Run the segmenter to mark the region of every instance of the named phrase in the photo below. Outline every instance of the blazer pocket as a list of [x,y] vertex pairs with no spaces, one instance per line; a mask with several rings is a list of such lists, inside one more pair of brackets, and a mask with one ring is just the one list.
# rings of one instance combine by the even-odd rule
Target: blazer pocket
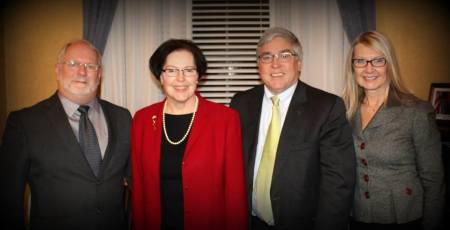
[[422,217],[423,213],[423,189],[421,184],[418,180],[415,180],[404,183],[401,183],[394,187],[393,187],[392,191],[394,200],[394,208],[396,212],[397,221],[402,222],[407,222],[418,219],[418,218]]

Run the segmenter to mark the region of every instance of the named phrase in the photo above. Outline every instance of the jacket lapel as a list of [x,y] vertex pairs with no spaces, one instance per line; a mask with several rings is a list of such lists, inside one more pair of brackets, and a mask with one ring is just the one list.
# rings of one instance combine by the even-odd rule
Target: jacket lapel
[[264,96],[264,88],[261,84],[257,89],[254,96],[253,95],[254,100],[249,100],[247,105],[247,109],[246,115],[249,120],[248,125],[245,129],[247,129],[248,136],[247,137],[247,143],[243,143],[244,145],[248,145],[248,151],[244,151],[244,160],[247,168],[246,172],[248,173],[247,178],[248,186],[249,184],[252,190],[253,184],[254,170],[256,154],[258,139],[259,127],[261,116],[262,105],[262,101]]
[[378,127],[384,125],[388,124],[400,114],[401,114],[402,107],[400,106],[396,106],[394,107],[388,107],[382,108],[376,113],[363,132],[366,130]]
[[112,128],[112,123],[110,115],[109,107],[107,105],[103,100],[99,99],[98,100],[100,105],[103,112],[107,127],[108,133],[108,142],[105,151],[102,163],[98,176],[100,179],[103,175],[105,169],[112,157],[112,153],[111,149],[112,143],[116,143],[116,137],[113,129]]
[[361,130],[361,121],[360,106],[358,109],[357,116],[358,120],[355,119],[355,121],[360,124],[356,124],[354,125],[358,125],[360,131],[359,135],[363,135],[364,131],[384,125],[388,124],[400,114],[403,109],[402,104],[396,97],[393,91],[391,90],[390,90],[388,95],[387,104],[385,107],[381,107],[374,116],[370,122],[369,120],[369,122],[364,130]]
[[360,108],[358,108],[357,112],[355,114],[350,123],[351,123],[352,128],[353,132],[353,135],[360,137],[362,134],[362,130],[361,117]]
[[203,132],[201,131],[206,129],[207,122],[209,119],[207,118],[208,114],[208,112],[206,108],[205,107],[205,99],[204,99],[198,94],[196,94],[198,98],[198,106],[189,136],[187,141],[186,148],[183,158],[183,160],[187,160],[191,152],[193,147],[200,137]]
[[159,185],[160,181],[160,170],[161,148],[162,139],[164,134],[162,134],[163,130],[163,108],[166,98],[162,102],[156,103],[148,113],[147,118],[141,122],[135,124],[136,128],[141,127],[142,129],[139,134],[135,133],[135,134],[143,136],[140,138],[135,138],[141,140],[142,149],[138,150],[146,154],[141,156],[141,157],[151,163],[148,171],[150,177],[156,178],[155,184]]
[[93,176],[93,173],[89,165],[82,152],[81,148],[69,122],[66,114],[58,96],[56,92],[55,94],[46,101],[45,104],[47,114],[50,125],[55,130],[56,136],[59,139],[54,141],[61,143],[61,151],[66,150],[70,150],[66,152],[61,152],[61,154],[67,154],[67,160],[75,160],[74,164],[84,168],[83,172],[89,172],[89,176]]

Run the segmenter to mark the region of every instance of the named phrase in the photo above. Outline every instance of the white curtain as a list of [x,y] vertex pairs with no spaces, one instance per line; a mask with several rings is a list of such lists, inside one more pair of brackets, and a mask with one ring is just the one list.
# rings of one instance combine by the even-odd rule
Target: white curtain
[[132,114],[141,108],[161,100],[163,95],[160,89],[159,84],[149,71],[148,62],[150,57],[154,51],[161,43],[170,38],[185,38],[191,33],[186,31],[189,25],[187,18],[191,18],[187,14],[188,5],[187,1],[171,0],[119,0],[118,6],[114,18],[113,23],[107,43],[103,59],[104,69],[103,79],[101,92],[102,98],[119,105],[128,108]]
[[[161,100],[163,96],[158,83],[151,75],[148,66],[148,60],[155,49],[164,41],[170,38],[190,38],[191,0],[119,0],[118,6],[106,47],[103,60],[104,64],[104,76],[102,86],[102,98],[128,108],[133,115],[138,109]],[[303,46],[304,56],[301,80],[313,86],[335,94],[340,95],[344,84],[343,77],[344,60],[349,46],[343,27],[336,1],[320,0],[272,0],[270,4],[271,10],[271,25],[284,27],[295,33],[299,38]]]
[[303,54],[304,52],[302,72],[300,78],[304,82],[321,89],[337,95],[342,93],[344,82],[343,74],[344,70],[345,58],[349,49],[349,43],[343,27],[342,21],[336,1],[322,0],[271,0],[271,25],[287,28],[296,34],[303,46]]

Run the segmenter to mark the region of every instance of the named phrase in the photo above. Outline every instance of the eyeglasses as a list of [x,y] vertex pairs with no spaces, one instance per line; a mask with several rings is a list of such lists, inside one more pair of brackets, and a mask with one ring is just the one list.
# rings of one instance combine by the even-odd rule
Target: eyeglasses
[[100,65],[99,64],[87,63],[82,63],[72,60],[68,60],[70,61],[66,61],[62,62],[62,63],[67,65],[70,69],[77,70],[83,65],[86,70],[87,71],[92,72],[97,71],[100,67]]
[[383,57],[378,57],[380,58],[375,58],[370,60],[362,59],[352,59],[352,63],[354,67],[358,68],[362,68],[367,66],[369,62],[373,67],[382,67],[386,65],[386,59]]
[[291,61],[293,57],[297,57],[298,55],[295,53],[288,51],[284,51],[286,52],[281,52],[277,54],[272,54],[268,53],[257,56],[257,57],[261,62],[266,63],[273,63],[271,62],[275,59],[273,58],[277,58],[279,62],[287,62]]
[[197,75],[197,70],[194,68],[188,67],[190,68],[177,69],[179,68],[167,68],[162,70],[166,76],[171,77],[177,77],[181,71],[185,77],[192,77]]

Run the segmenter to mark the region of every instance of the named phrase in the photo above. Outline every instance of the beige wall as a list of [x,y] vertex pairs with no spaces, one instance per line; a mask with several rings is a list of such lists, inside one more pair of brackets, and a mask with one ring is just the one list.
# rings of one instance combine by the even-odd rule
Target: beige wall
[[[40,0],[24,0],[20,1],[8,1],[13,3],[4,3],[2,10],[3,22],[3,32],[0,32],[0,68],[0,135],[3,130],[6,114],[11,111],[31,105],[46,98],[54,92],[56,86],[53,68],[58,50],[66,41],[82,36],[82,0],[73,0],[69,1],[51,0],[45,1],[45,5]],[[450,66],[449,62],[450,50],[450,27],[449,8],[443,1],[377,0],[377,29],[389,37],[397,51],[402,73],[408,86],[421,98],[427,99],[430,83],[435,82],[450,82]]]
[[[82,0],[61,1],[59,0],[49,0],[44,2],[37,0],[26,0],[24,1],[11,1],[3,6],[4,27],[2,41],[3,46],[0,51],[3,51],[0,57],[4,57],[4,65],[2,71],[5,77],[5,81],[2,90],[6,95],[6,103],[2,104],[6,112],[8,112],[32,105],[39,101],[48,97],[55,91],[56,83],[54,72],[54,66],[57,54],[61,46],[66,42],[75,38],[81,38],[82,34]],[[4,126],[4,114],[0,118],[2,118],[0,127]]]
[[402,75],[407,85],[416,95],[425,100],[428,100],[429,91],[431,83],[450,83],[450,10],[449,6],[445,1],[431,0],[398,0],[394,1],[390,0],[376,0],[377,14],[377,29],[389,37],[396,50]]

